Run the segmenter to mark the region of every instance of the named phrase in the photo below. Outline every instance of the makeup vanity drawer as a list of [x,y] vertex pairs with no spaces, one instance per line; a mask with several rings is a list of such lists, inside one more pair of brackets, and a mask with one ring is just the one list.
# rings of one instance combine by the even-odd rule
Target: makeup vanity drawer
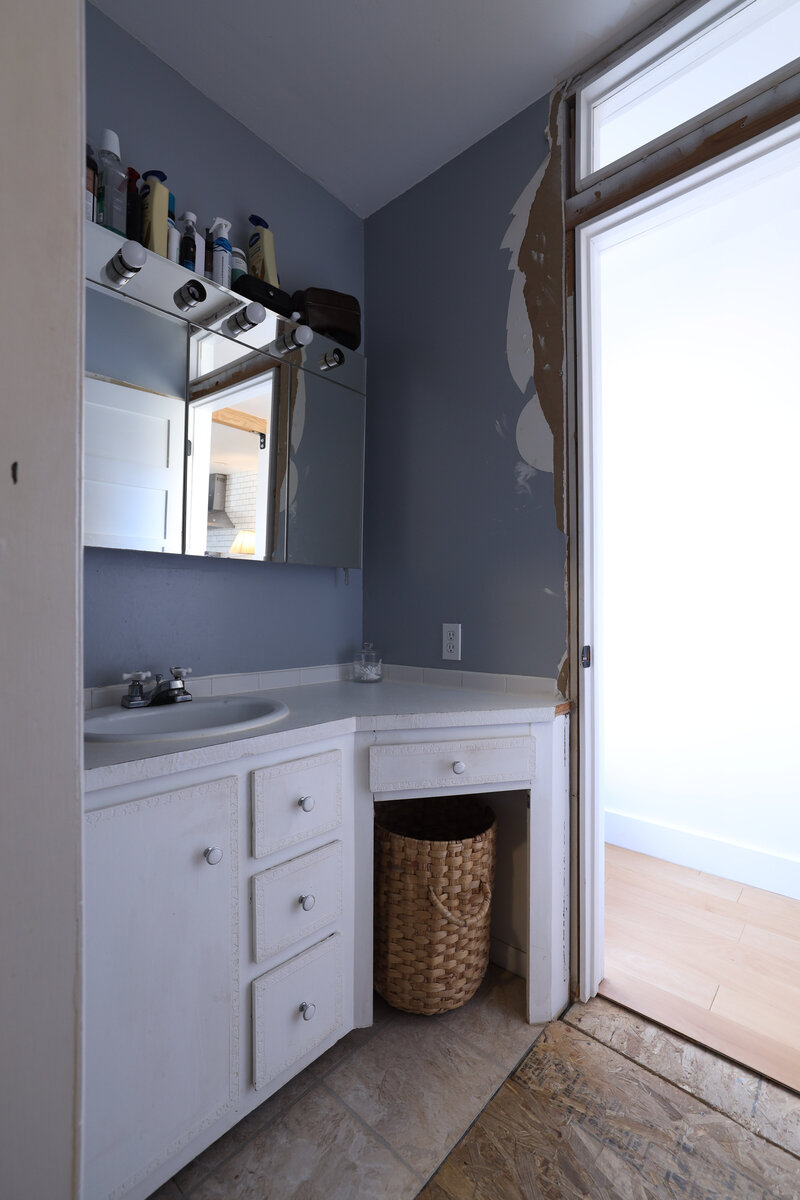
[[260,963],[299,940],[325,928],[339,917],[342,911],[343,876],[342,842],[334,842],[264,871],[252,878],[253,913],[253,947],[254,961]]
[[425,742],[370,747],[370,788],[373,793],[407,791],[418,789],[465,788],[485,784],[523,782],[533,778],[535,763],[534,739],[529,736],[438,742]]
[[253,981],[254,1069],[254,1087],[260,1089],[300,1060],[344,1025],[343,1010],[342,937],[334,934],[323,941]]
[[260,858],[336,828],[342,823],[342,757],[339,749],[251,771],[253,832],[253,856]]

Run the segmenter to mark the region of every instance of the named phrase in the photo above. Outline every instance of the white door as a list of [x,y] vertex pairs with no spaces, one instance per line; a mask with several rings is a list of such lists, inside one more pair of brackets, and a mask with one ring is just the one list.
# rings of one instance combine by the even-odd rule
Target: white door
[[183,398],[156,393],[128,385],[87,376],[84,385],[84,545],[180,553],[183,521],[183,484],[186,405]]
[[[84,1192],[94,1200],[123,1194],[230,1108],[238,1100],[238,850],[236,838],[236,779],[230,778],[147,798],[87,814],[85,821],[85,1131]],[[216,854],[204,855],[210,847],[223,852],[219,862]]]
[[800,879],[800,773],[795,752],[800,705],[789,679],[797,626],[800,408],[798,339],[800,258],[800,124],[795,122],[579,230],[582,539],[580,644],[590,647],[591,663],[581,678],[582,909],[581,999],[594,995],[603,976],[603,822],[641,838],[644,851],[687,863],[702,840],[719,844],[719,874],[779,891]]

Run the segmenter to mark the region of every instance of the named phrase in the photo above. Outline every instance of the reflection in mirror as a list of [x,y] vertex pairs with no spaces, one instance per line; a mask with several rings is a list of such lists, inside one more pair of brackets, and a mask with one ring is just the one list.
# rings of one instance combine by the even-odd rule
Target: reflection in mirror
[[[186,534],[186,552],[211,557],[234,557],[252,560],[276,559],[274,495],[276,483],[277,418],[281,373],[290,369],[275,359],[203,329],[191,327],[189,356],[188,439],[191,449],[188,461]],[[265,341],[273,340],[274,330],[266,332]]]
[[88,287],[86,294],[86,331],[84,413],[84,541],[86,545],[180,553],[182,546],[185,403],[186,326],[111,293]]
[[288,477],[289,501],[287,520],[287,561],[292,563],[356,567],[361,567],[365,407],[364,396],[325,377],[304,370],[293,372],[291,389],[290,452]]

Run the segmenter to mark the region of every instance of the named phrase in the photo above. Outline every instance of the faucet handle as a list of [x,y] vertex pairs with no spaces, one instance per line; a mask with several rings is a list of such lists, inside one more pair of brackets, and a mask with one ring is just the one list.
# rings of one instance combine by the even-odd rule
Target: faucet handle
[[132,681],[140,684],[151,677],[151,671],[135,671],[137,672],[123,673],[122,678],[123,682]]
[[184,668],[175,666],[169,668],[174,679],[182,681],[188,675],[192,673],[192,667]]

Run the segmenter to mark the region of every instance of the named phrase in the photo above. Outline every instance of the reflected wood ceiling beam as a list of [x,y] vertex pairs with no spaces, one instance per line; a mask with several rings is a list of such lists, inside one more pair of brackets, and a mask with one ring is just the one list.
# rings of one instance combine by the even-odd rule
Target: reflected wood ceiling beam
[[250,433],[267,434],[267,419],[257,417],[233,408],[223,408],[212,413],[212,422]]

